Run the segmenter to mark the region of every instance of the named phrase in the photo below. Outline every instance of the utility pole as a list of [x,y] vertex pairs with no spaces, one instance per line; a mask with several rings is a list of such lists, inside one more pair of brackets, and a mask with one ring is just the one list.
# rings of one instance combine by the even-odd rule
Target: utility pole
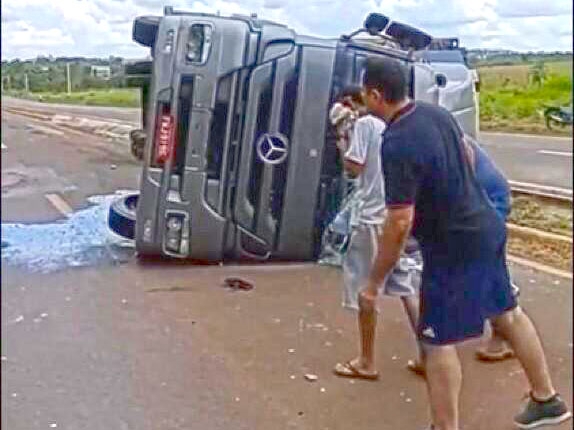
[[67,77],[67,93],[70,94],[71,94],[71,82],[70,67],[70,63],[66,63]]
[[29,91],[29,80],[28,73],[25,73],[25,92],[28,93]]

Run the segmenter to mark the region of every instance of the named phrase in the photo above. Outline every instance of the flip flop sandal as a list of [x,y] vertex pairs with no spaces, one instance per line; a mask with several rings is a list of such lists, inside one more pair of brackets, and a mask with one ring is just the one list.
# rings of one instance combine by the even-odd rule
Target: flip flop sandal
[[426,371],[424,365],[414,360],[409,360],[406,367],[408,370],[419,376],[424,378],[426,375]]
[[336,375],[342,377],[359,379],[372,380],[378,380],[379,376],[378,372],[372,373],[367,373],[358,369],[349,361],[344,364],[337,363],[333,371]]
[[497,362],[502,361],[513,358],[515,357],[513,350],[507,349],[501,351],[497,351],[491,352],[484,349],[480,349],[476,351],[476,359],[480,361],[487,362]]

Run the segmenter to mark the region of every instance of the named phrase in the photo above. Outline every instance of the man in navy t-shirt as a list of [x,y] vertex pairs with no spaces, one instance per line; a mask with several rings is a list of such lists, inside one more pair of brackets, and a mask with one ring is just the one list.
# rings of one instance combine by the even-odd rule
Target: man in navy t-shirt
[[424,262],[421,291],[421,304],[418,335],[425,352],[425,363],[434,429],[458,430],[458,398],[462,383],[462,375],[455,345],[465,340],[482,334],[485,320],[490,318],[500,334],[510,343],[523,366],[532,388],[530,400],[522,412],[515,417],[515,424],[522,428],[533,428],[540,425],[562,422],[572,415],[554,389],[539,338],[529,318],[521,311],[512,292],[505,260],[506,228],[478,182],[467,159],[461,131],[453,116],[443,108],[423,103],[414,103],[408,99],[408,74],[404,64],[394,59],[371,58],[368,62],[364,79],[365,95],[370,111],[384,120],[388,126],[382,151],[386,199],[388,213],[381,236],[377,261],[366,288],[361,292],[359,303],[363,310],[374,309],[378,286],[395,265],[410,230],[420,243]]

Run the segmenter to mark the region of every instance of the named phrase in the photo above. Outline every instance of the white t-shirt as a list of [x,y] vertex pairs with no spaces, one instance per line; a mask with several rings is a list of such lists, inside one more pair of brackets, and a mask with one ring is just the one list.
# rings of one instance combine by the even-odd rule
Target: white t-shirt
[[364,166],[364,170],[357,179],[358,217],[358,223],[375,224],[383,223],[385,218],[385,202],[384,181],[381,163],[381,155],[382,135],[386,126],[383,121],[371,115],[366,115],[357,120],[350,135],[349,147],[344,156],[347,160]]

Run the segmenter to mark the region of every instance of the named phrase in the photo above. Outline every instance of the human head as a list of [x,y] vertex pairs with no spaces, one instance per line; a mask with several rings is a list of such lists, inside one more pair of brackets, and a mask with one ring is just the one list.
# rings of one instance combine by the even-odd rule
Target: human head
[[406,65],[395,59],[384,57],[368,58],[363,81],[364,93],[364,99],[369,111],[375,115],[387,120],[396,111],[396,107],[402,103],[407,99],[409,87],[408,72]]
[[365,106],[363,98],[363,90],[361,86],[355,85],[351,85],[346,87],[339,93],[337,97],[337,101],[351,108],[360,113],[364,113],[365,109]]

